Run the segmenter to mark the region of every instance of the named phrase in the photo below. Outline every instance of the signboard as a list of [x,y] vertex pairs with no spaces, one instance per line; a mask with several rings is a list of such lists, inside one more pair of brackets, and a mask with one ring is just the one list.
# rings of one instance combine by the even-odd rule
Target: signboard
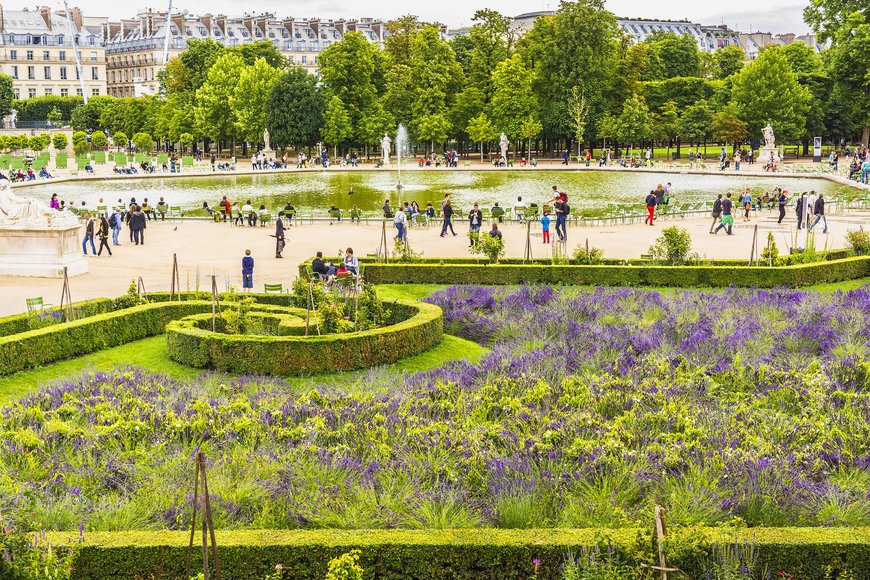
[[814,146],[813,161],[817,163],[821,161],[822,149],[822,137],[814,137]]

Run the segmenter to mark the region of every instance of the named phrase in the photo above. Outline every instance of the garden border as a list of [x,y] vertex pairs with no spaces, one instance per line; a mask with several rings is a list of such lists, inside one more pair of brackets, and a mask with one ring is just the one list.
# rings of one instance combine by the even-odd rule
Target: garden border
[[[500,578],[559,578],[566,554],[607,541],[624,557],[637,547],[638,535],[650,531],[629,528],[609,530],[577,529],[503,530],[490,528],[442,530],[217,530],[216,535],[223,573],[231,578],[261,578],[274,572],[277,562],[284,566],[284,577],[301,578],[324,577],[328,560],[352,549],[361,549],[361,564],[367,576],[380,578],[471,579],[490,577],[496,569]],[[781,569],[806,580],[822,580],[829,568],[851,570],[856,578],[870,577],[870,528],[751,528],[741,530],[738,536],[724,528],[672,529],[671,536],[697,542],[704,537],[723,543],[751,541],[759,550],[758,568],[765,566],[774,574]],[[176,578],[183,575],[189,534],[183,531],[142,532],[88,532],[82,537],[76,532],[50,532],[47,539],[55,546],[70,545],[74,551],[72,579],[81,580],[109,578]],[[701,573],[703,552],[709,552],[709,546],[697,552],[676,547],[678,551],[668,561],[690,574]],[[533,559],[541,560],[540,568],[536,570]]]
[[349,371],[393,362],[428,350],[440,342],[443,334],[443,314],[439,306],[403,300],[387,301],[394,317],[402,320],[384,327],[358,332],[317,336],[253,336],[224,334],[197,327],[200,317],[171,321],[166,326],[168,356],[173,360],[197,368],[209,368],[238,373],[262,373],[283,375],[312,374],[333,371]]
[[589,265],[513,264],[509,263],[485,264],[446,262],[382,263],[367,262],[361,265],[367,281],[374,284],[472,284],[495,285],[534,283],[609,286],[660,286],[695,287],[749,287],[768,288],[784,286],[793,288],[820,283],[838,282],[870,276],[870,256],[860,256],[813,263],[771,267],[730,265],[707,266],[647,265]]

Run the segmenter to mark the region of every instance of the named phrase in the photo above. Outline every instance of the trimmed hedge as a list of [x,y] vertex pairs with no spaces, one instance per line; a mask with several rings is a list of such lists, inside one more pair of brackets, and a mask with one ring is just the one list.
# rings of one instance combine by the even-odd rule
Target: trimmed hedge
[[380,328],[358,332],[317,336],[265,336],[231,335],[211,331],[208,327],[210,315],[192,316],[171,322],[166,327],[168,354],[172,360],[197,368],[209,368],[238,373],[262,373],[286,375],[311,374],[333,371],[348,371],[394,362],[402,358],[424,352],[441,342],[443,330],[442,310],[437,306],[409,301],[395,301],[388,304],[394,315],[402,321]]
[[[64,313],[55,306],[45,308],[43,312],[27,312],[0,318],[0,337],[24,332],[57,324],[63,323]],[[115,300],[104,298],[97,298],[72,303],[72,307],[78,317],[86,317],[111,311],[115,308]]]
[[0,376],[69,358],[128,343],[132,341],[163,333],[168,322],[190,315],[210,311],[212,303],[204,301],[172,302],[150,303],[16,334],[0,338]]
[[[533,559],[541,560],[537,578],[558,579],[566,555],[607,539],[624,561],[639,548],[651,554],[651,543],[637,537],[650,534],[645,530],[625,529],[613,530],[569,529],[523,530],[469,529],[465,530],[261,530],[217,531],[216,536],[223,575],[228,578],[264,578],[280,562],[284,568],[284,578],[324,578],[328,560],[352,549],[361,549],[361,563],[367,578],[407,579],[527,579],[535,574]],[[756,575],[764,568],[775,577],[781,570],[801,580],[821,580],[849,570],[854,578],[870,578],[870,528],[755,528],[743,530],[737,540],[754,542],[759,552]],[[73,580],[152,578],[157,580],[183,577],[189,532],[172,532],[117,532],[85,533],[82,544],[77,533],[49,533],[48,540],[54,545],[70,545],[74,549]],[[710,550],[702,545],[699,551],[672,546],[669,562],[685,571],[690,579],[703,577],[702,557]],[[721,529],[671,530],[691,543],[704,538],[729,544],[736,538]],[[192,560],[197,563],[197,546]]]
[[422,263],[396,264],[368,263],[365,269],[368,282],[375,284],[471,284],[498,285],[532,283],[619,286],[737,287],[797,287],[826,282],[837,282],[870,276],[870,257],[863,256],[809,264],[775,267],[724,266],[669,266],[555,265],[516,265],[500,263],[495,265]]

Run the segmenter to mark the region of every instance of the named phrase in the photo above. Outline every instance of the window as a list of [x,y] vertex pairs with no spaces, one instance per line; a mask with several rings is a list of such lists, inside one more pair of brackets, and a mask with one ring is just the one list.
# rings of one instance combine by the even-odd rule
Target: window
[[30,51],[26,51],[26,58],[27,60],[32,61],[34,57],[34,54],[32,50],[28,50]]
[[65,80],[67,80],[67,67],[65,66],[61,66],[60,69],[60,79]]
[[61,61],[66,61],[66,51],[59,51],[59,54],[58,59]]
[[28,66],[28,79],[31,80],[35,80],[35,67],[33,66]]
[[81,88],[78,88],[76,91],[77,95],[79,96],[83,96],[83,92]]
[[91,46],[95,46],[96,44],[96,37],[94,36],[89,36],[88,39],[88,45]]
[[64,97],[68,96],[69,91],[65,88],[61,88],[60,91],[60,96]]
[[44,91],[44,95],[46,96],[50,96],[53,94],[53,90],[50,88],[46,88]]
[[20,96],[19,89],[15,88],[13,90],[13,97],[15,100],[19,100],[20,98]]
[[12,66],[11,69],[11,74],[12,78],[16,80],[19,78],[18,75],[18,66]]
[[295,57],[294,55],[290,55],[289,58],[289,63],[292,65],[296,64],[295,63]]
[[50,59],[50,55],[49,51],[43,51],[43,60],[45,61],[49,61]]
[[305,65],[306,63],[307,65],[307,58],[306,56],[302,56],[301,59],[301,64]]
[[90,59],[92,62],[96,62],[97,60],[97,52],[93,51],[90,54]]
[[112,83],[114,83],[116,80],[116,76],[114,71],[112,71],[111,76]]
[[17,50],[10,50],[10,60],[17,60]]
[[31,98],[36,96],[36,90],[35,88],[32,88],[28,89],[28,97],[30,97]]
[[44,66],[44,76],[45,80],[50,80],[51,78],[51,67],[49,66]]
[[99,88],[95,88],[93,89],[92,90],[92,96],[99,96],[100,94],[100,90]]
[[91,67],[91,76],[92,80],[99,80],[98,69],[98,67]]

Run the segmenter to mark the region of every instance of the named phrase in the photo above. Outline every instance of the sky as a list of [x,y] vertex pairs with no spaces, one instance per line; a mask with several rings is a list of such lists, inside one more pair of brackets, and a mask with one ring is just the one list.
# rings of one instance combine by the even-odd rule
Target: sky
[[[271,12],[281,17],[359,18],[364,17],[387,19],[409,13],[415,13],[425,20],[442,22],[452,28],[469,25],[475,10],[489,7],[511,16],[538,10],[555,9],[559,0],[438,0],[434,2],[398,2],[392,0],[296,0],[291,4],[274,0],[210,0],[206,3],[201,0],[173,0],[173,8],[199,14],[207,11],[216,14],[239,15],[247,12],[252,13]],[[606,7],[619,16],[672,19],[687,19],[704,24],[728,24],[731,28],[742,32],[757,31],[778,33],[785,32],[806,33],[810,28],[803,22],[802,10],[809,3],[805,0],[740,0],[736,2],[718,2],[707,0],[606,0]],[[132,16],[138,8],[146,6],[156,9],[165,9],[169,0],[158,3],[152,1],[119,2],[115,0],[70,0],[70,6],[78,5],[87,14],[95,16],[108,16],[113,19]],[[30,4],[25,1],[20,4],[4,2],[7,8],[16,8]],[[55,0],[56,8],[63,4]]]

